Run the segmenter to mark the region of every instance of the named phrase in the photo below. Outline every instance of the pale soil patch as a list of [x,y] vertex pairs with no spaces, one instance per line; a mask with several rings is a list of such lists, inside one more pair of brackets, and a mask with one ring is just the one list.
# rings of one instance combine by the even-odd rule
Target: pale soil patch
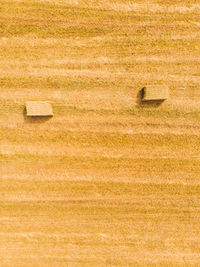
[[51,68],[55,68],[67,64],[71,64],[71,65],[75,64],[79,66],[87,66],[93,64],[97,64],[100,66],[106,64],[111,64],[118,63],[118,61],[108,57],[103,56],[101,57],[94,57],[84,56],[86,57],[77,58],[65,57],[60,59],[53,57],[50,59],[46,59],[44,58],[36,60],[33,60],[30,62],[20,60],[16,60],[10,59],[11,60],[5,59],[1,59],[0,64],[1,66],[6,68],[11,69],[14,67],[16,68],[17,67],[23,69],[28,68],[31,66],[37,65],[37,67],[44,68],[48,66],[48,68],[53,67]]
[[83,69],[85,70],[77,69],[73,69],[73,70],[65,68],[61,69],[60,68],[56,69],[48,68],[36,68],[32,67],[26,68],[21,70],[17,68],[12,68],[10,67],[7,69],[0,67],[1,77],[10,76],[23,78],[25,75],[35,77],[68,77],[99,78],[104,78],[107,80],[114,78],[114,77],[119,78],[130,78],[131,75],[136,79],[141,79],[143,76],[143,82],[150,82],[154,81],[165,82],[172,82],[193,83],[198,84],[200,81],[200,75],[183,74],[155,73],[148,73],[144,70],[141,72],[126,72],[123,66],[118,69],[119,70],[112,71],[105,68],[99,68],[99,70]]
[[[117,11],[128,12],[133,11],[137,12],[154,13],[177,13],[184,14],[196,12],[196,13],[200,12],[200,5],[192,2],[186,6],[187,5],[176,4],[178,5],[162,5],[155,3],[150,3],[146,1],[142,3],[132,3],[132,1],[111,1],[109,2],[105,0],[100,1],[92,0],[85,2],[80,1],[82,0],[62,0],[58,1],[52,0],[38,0],[35,2],[40,3],[45,3],[56,4],[57,6],[61,5],[62,6],[66,5],[73,6],[86,7],[102,9],[109,9]],[[22,0],[17,0],[14,2],[22,2]]]
[[[63,130],[68,131],[84,131],[100,133],[121,133],[131,135],[138,133],[161,134],[165,134],[169,133],[179,135],[184,134],[188,134],[188,139],[191,134],[199,135],[200,124],[198,120],[194,118],[193,120],[184,118],[180,120],[178,119],[154,118],[142,117],[139,119],[129,115],[120,115],[118,119],[115,115],[98,115],[94,113],[88,114],[76,115],[70,112],[67,115],[67,111],[65,116],[57,117],[53,118],[45,123],[25,123],[22,115],[7,116],[5,121],[5,117],[0,117],[0,127],[5,133],[7,129],[19,130],[23,134],[23,129],[30,130],[30,132],[35,129],[48,130],[53,132],[60,131],[63,133]],[[13,132],[14,136],[17,133]]]
[[83,145],[76,146],[72,144],[67,144],[58,142],[57,144],[53,144],[47,143],[48,144],[41,143],[31,144],[27,142],[23,144],[15,144],[13,147],[13,143],[6,143],[5,141],[1,141],[0,146],[0,154],[3,155],[14,155],[12,156],[23,154],[23,155],[42,156],[74,156],[78,155],[82,157],[95,157],[116,158],[130,158],[132,159],[137,158],[158,159],[156,158],[165,159],[169,158],[172,159],[183,159],[181,160],[191,159],[200,160],[199,150],[187,151],[179,148],[175,151],[167,146],[155,147],[153,151],[151,147],[148,148],[147,145],[136,145],[135,148],[130,149],[125,146],[122,148],[118,147],[114,148],[98,147],[83,147]]
[[[53,170],[49,171],[40,168],[39,172],[34,170],[29,167],[23,168],[24,167],[17,168],[14,166],[9,165],[8,167],[1,166],[0,171],[1,169],[1,175],[2,179],[11,179],[16,180],[14,179],[25,181],[27,182],[32,181],[67,181],[76,181],[109,182],[115,182],[130,183],[134,182],[148,185],[150,183],[155,183],[156,185],[165,184],[170,184],[179,185],[177,184],[186,185],[190,185],[199,186],[200,184],[199,180],[199,176],[189,173],[181,172],[171,173],[167,172],[162,174],[145,172],[138,173],[133,171],[132,174],[128,173],[124,174],[121,173],[117,174],[111,174],[110,172],[104,173],[99,172],[92,173],[94,172],[87,172],[81,173],[75,170],[59,172],[60,171],[53,172]],[[15,173],[13,173],[12,168],[15,168]],[[5,197],[9,195],[6,193]],[[181,175],[181,181],[179,180]]]
[[23,90],[20,88],[13,89],[7,88],[9,89],[5,89],[1,90],[0,95],[1,99],[9,100],[13,100],[24,104],[26,100],[40,100],[51,99],[52,102],[53,98],[55,100],[63,100],[64,94],[63,89],[62,91],[58,89],[56,90],[42,90],[38,88],[23,88]]
[[[132,57],[132,60],[136,60],[136,62],[168,62],[175,63],[179,62],[184,63],[193,62],[191,63],[196,64],[200,63],[200,59],[195,56],[187,55],[182,55],[174,56],[170,55],[166,56],[161,55],[153,56],[147,54],[146,56],[138,56]],[[128,61],[129,59],[130,58],[125,59]]]
[[176,56],[172,55],[162,56],[164,55],[151,55],[147,54],[145,55],[132,55],[129,57],[124,57],[120,59],[112,57],[104,57],[106,56],[98,57],[89,57],[89,55],[79,58],[74,58],[66,57],[58,59],[54,57],[47,59],[44,58],[36,60],[31,60],[30,62],[19,60],[19,61],[11,59],[2,59],[0,62],[0,66],[9,70],[13,68],[27,69],[31,67],[36,68],[56,68],[54,69],[62,68],[64,64],[66,68],[66,71],[69,64],[77,68],[82,66],[84,68],[92,67],[92,64],[96,64],[99,67],[106,68],[110,67],[107,65],[118,64],[122,64],[129,63],[131,59],[133,65],[139,62],[143,63],[145,62],[149,63],[153,62],[166,63],[172,63],[176,64],[178,63],[187,64],[191,64],[196,65],[200,63],[200,59],[195,55],[191,55],[187,54],[183,55],[181,54]]

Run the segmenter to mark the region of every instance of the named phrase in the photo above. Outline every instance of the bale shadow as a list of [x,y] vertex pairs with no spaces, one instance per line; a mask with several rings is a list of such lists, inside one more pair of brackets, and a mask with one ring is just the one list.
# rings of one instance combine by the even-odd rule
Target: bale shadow
[[143,87],[138,93],[136,99],[136,103],[137,105],[135,106],[140,107],[148,107],[146,108],[150,107],[148,108],[155,107],[153,108],[158,107],[166,100],[160,99],[162,100],[144,100],[145,92]]
[[26,107],[24,107],[23,112],[24,122],[27,123],[38,124],[46,122],[50,120],[53,116],[49,115],[51,116],[27,116]]

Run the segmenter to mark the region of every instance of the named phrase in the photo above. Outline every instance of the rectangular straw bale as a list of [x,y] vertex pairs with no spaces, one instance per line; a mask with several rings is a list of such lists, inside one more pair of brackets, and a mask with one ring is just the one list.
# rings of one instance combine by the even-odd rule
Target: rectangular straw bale
[[145,87],[144,88],[144,92],[143,101],[158,100],[164,100],[168,99],[169,95],[168,91],[168,87],[164,85],[149,85]]
[[53,112],[51,104],[47,102],[43,101],[29,101],[27,102],[26,103],[26,112],[27,116],[53,116]]

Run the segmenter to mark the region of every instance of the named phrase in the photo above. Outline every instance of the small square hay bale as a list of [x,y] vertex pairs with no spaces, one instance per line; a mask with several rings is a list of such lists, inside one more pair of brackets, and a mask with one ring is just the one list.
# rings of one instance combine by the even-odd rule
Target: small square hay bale
[[164,100],[168,99],[169,96],[168,87],[164,85],[149,85],[145,87],[144,88],[144,92],[143,99],[141,100],[145,101],[160,100]]
[[51,104],[47,102],[41,101],[29,101],[27,102],[26,103],[26,112],[27,116],[53,116],[53,112]]

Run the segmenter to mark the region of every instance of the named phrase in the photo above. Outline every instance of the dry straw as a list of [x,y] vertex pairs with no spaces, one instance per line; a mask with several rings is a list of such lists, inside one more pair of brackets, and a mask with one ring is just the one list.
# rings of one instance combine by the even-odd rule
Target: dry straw
[[149,85],[145,87],[144,88],[144,93],[142,101],[143,99],[143,101],[160,100],[164,100],[168,99],[169,96],[168,87],[164,85]]
[[53,116],[53,112],[51,104],[47,102],[41,101],[29,101],[27,102],[26,103],[26,112],[27,116]]

